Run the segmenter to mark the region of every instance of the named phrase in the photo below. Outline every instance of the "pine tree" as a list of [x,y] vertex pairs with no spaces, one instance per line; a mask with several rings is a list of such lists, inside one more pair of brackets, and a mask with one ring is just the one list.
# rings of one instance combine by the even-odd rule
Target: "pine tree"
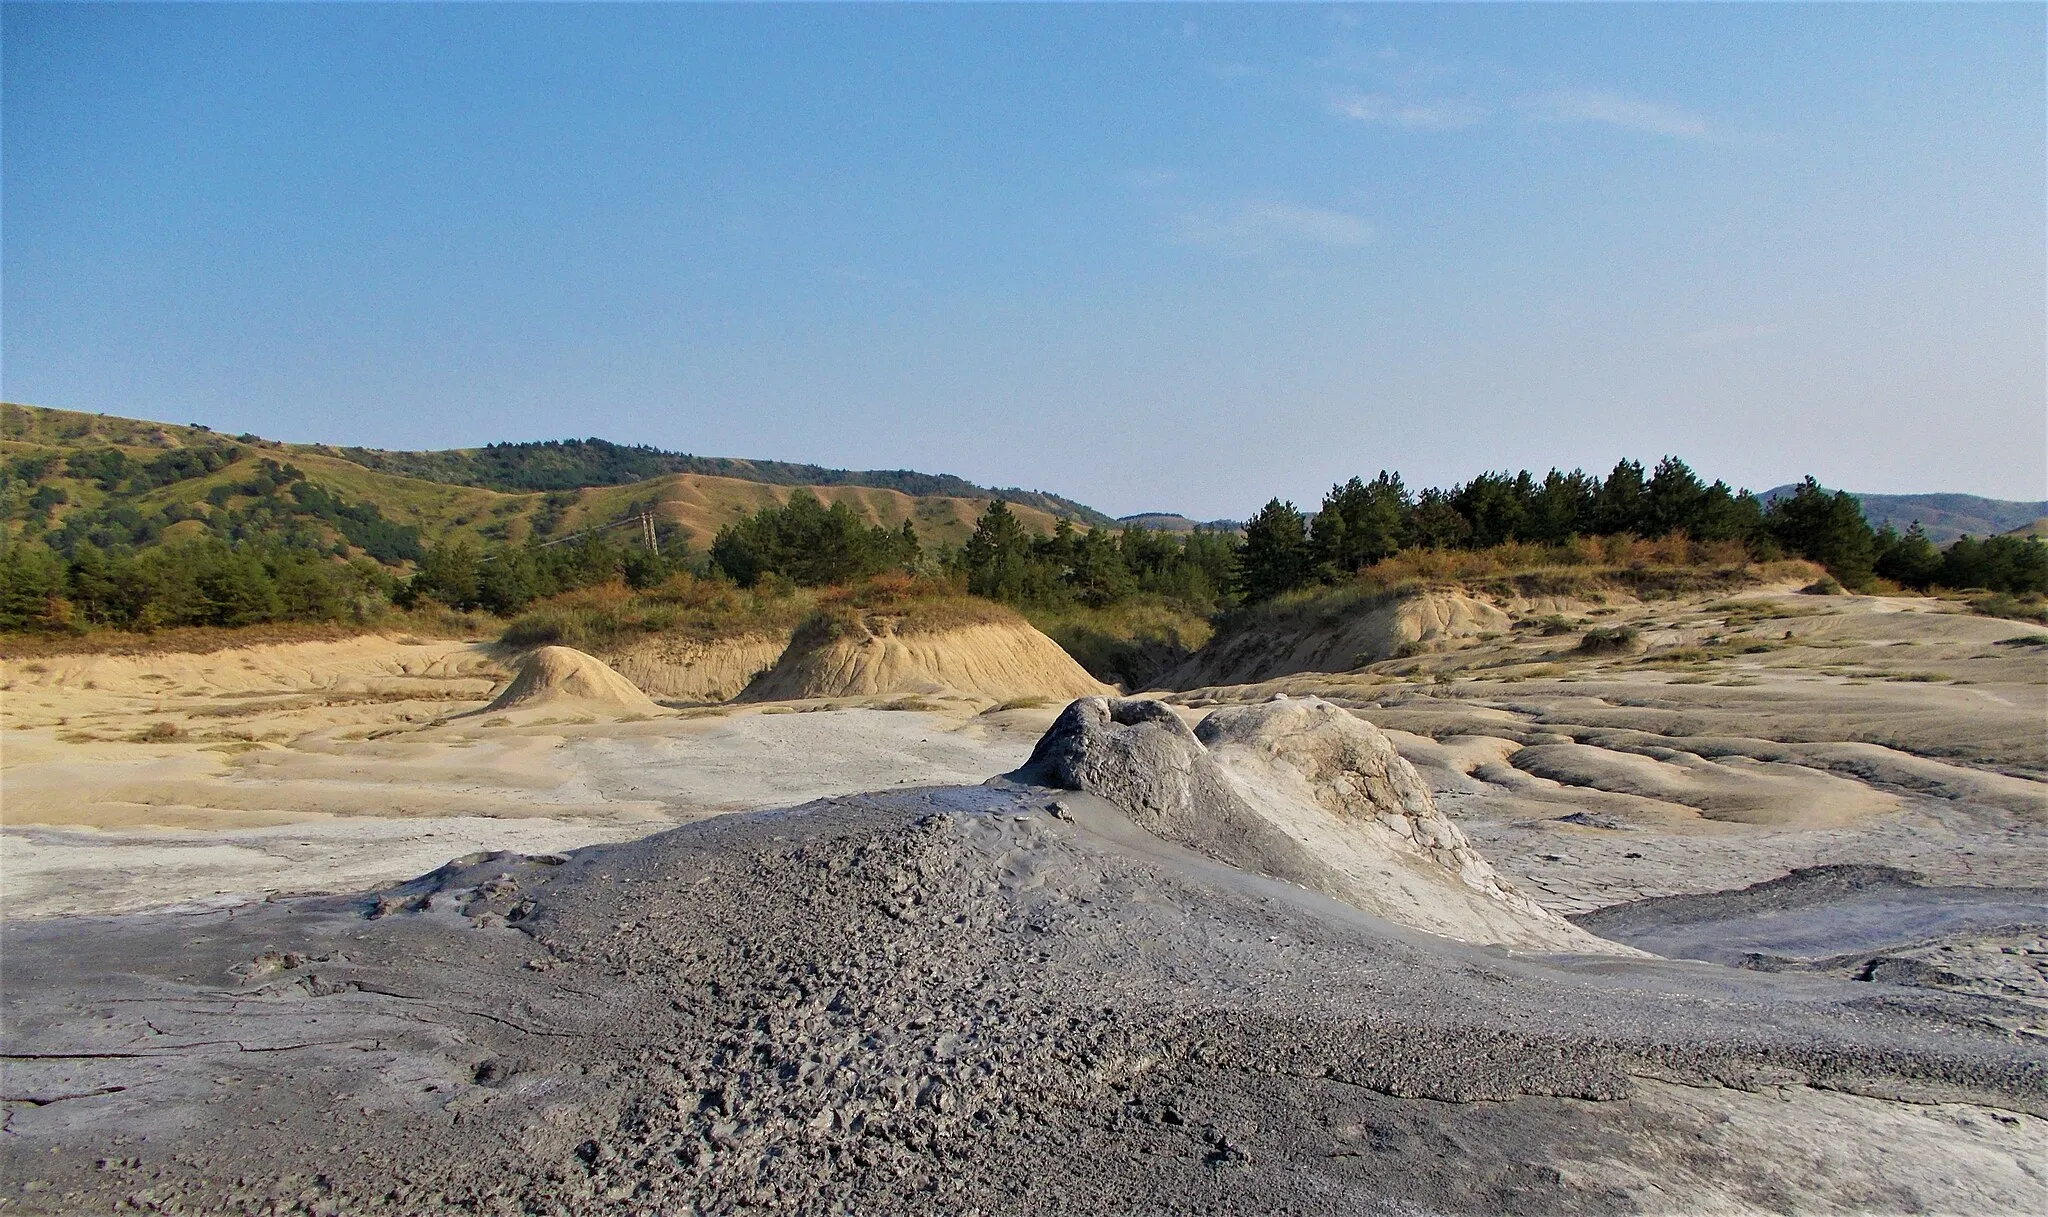
[[977,523],[976,531],[963,548],[962,558],[970,593],[1010,603],[1022,603],[1030,586],[1030,543],[1017,519],[1001,498],[992,501]]
[[1773,502],[1766,518],[1771,533],[1787,552],[1821,563],[1846,587],[1858,590],[1868,585],[1873,574],[1875,536],[1863,515],[1860,502],[1842,490],[1829,494],[1809,475],[1791,495]]
[[1686,463],[1668,454],[1659,462],[1645,486],[1642,500],[1641,531],[1644,536],[1659,537],[1682,531],[1697,537],[1707,489]]
[[1643,535],[1645,528],[1643,497],[1645,482],[1642,466],[1638,462],[1625,460],[1616,465],[1600,488],[1594,511],[1597,532],[1605,535],[1628,534]]
[[1273,499],[1245,527],[1245,543],[1239,552],[1237,586],[1247,602],[1260,602],[1307,584],[1311,579],[1312,555],[1303,516],[1293,503]]

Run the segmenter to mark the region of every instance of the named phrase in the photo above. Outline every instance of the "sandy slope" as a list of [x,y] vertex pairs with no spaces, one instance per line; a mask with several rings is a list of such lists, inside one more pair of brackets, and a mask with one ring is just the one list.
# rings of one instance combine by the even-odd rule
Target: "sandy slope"
[[874,613],[849,622],[835,633],[800,634],[775,667],[746,689],[744,700],[762,701],[953,692],[1000,702],[1032,698],[1062,701],[1111,692],[1050,639],[1019,618],[937,630],[905,628],[896,617]]
[[618,719],[659,715],[663,710],[637,686],[594,657],[566,646],[543,646],[519,658],[516,678],[479,713],[524,712],[569,712]]
[[642,690],[659,700],[699,703],[723,702],[738,696],[756,677],[773,668],[788,647],[789,635],[753,635],[708,641],[655,635],[637,641],[619,650],[603,652],[599,657]]
[[0,696],[0,898],[9,917],[254,898],[275,891],[335,891],[400,878],[477,848],[518,848],[542,852],[635,836],[685,819],[910,783],[977,781],[1021,762],[1052,709],[975,716],[983,701],[928,699],[938,712],[777,713],[783,707],[714,708],[632,722],[571,702],[507,713],[476,714],[510,678],[496,651],[470,644],[365,638],[191,655],[71,658],[5,663]]
[[1510,615],[1494,603],[1455,591],[1433,591],[1377,605],[1328,621],[1301,622],[1302,628],[1249,630],[1222,636],[1159,681],[1161,687],[1177,689],[1248,683],[1301,672],[1345,671],[1398,656],[1405,648],[1430,647],[1509,630]]

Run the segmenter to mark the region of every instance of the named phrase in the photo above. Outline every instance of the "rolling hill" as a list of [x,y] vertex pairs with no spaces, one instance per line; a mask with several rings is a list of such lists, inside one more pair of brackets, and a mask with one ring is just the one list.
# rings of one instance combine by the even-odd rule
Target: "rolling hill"
[[[441,542],[510,543],[564,536],[649,509],[701,551],[723,525],[808,488],[827,504],[844,503],[864,522],[894,529],[908,520],[926,543],[959,544],[996,492],[954,477],[897,471],[852,472],[799,465],[695,457],[593,441],[497,445],[485,449],[414,453],[284,443],[249,435],[227,437],[203,427],[8,404],[0,406],[0,501],[10,534],[33,531],[53,540],[140,545],[189,537],[304,529],[338,554],[367,555],[391,566],[417,560],[421,546]],[[1004,491],[1022,524],[1049,533],[1059,517],[1105,523],[1103,514],[1049,494]]]
[[988,500],[998,494],[1011,503],[1090,525],[1109,525],[1115,522],[1097,510],[1048,492],[979,486],[956,476],[904,470],[843,470],[789,462],[699,456],[594,439],[535,442],[497,443],[482,448],[433,451],[394,451],[356,447],[321,448],[374,470],[437,482],[510,492],[555,491],[638,483],[673,474],[688,474],[791,487],[856,487],[891,490],[912,496]]

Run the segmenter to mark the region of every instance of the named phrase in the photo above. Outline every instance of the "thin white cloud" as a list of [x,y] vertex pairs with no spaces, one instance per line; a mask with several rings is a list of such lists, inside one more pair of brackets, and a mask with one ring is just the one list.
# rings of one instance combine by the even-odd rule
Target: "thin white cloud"
[[1703,139],[1711,134],[1705,119],[1689,111],[1637,98],[1609,89],[1573,88],[1555,90],[1523,99],[1522,108],[1532,120],[1551,123],[1597,123],[1646,133],[1678,138]]
[[1248,200],[1225,206],[1205,207],[1181,213],[1170,222],[1170,235],[1179,243],[1241,253],[1288,244],[1307,244],[1334,247],[1359,247],[1371,241],[1373,228],[1361,218],[1342,211],[1273,200]]
[[1328,107],[1332,114],[1365,124],[1424,130],[1455,130],[1471,127],[1483,121],[1489,111],[1475,101],[1455,99],[1416,101],[1399,100],[1384,94],[1365,94],[1351,93],[1333,98]]

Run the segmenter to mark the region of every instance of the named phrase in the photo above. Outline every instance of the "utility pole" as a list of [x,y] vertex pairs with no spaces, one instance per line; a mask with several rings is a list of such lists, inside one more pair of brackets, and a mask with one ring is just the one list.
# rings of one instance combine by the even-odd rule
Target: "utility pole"
[[660,552],[653,509],[648,509],[642,513],[642,519],[644,538],[651,553],[658,557]]

